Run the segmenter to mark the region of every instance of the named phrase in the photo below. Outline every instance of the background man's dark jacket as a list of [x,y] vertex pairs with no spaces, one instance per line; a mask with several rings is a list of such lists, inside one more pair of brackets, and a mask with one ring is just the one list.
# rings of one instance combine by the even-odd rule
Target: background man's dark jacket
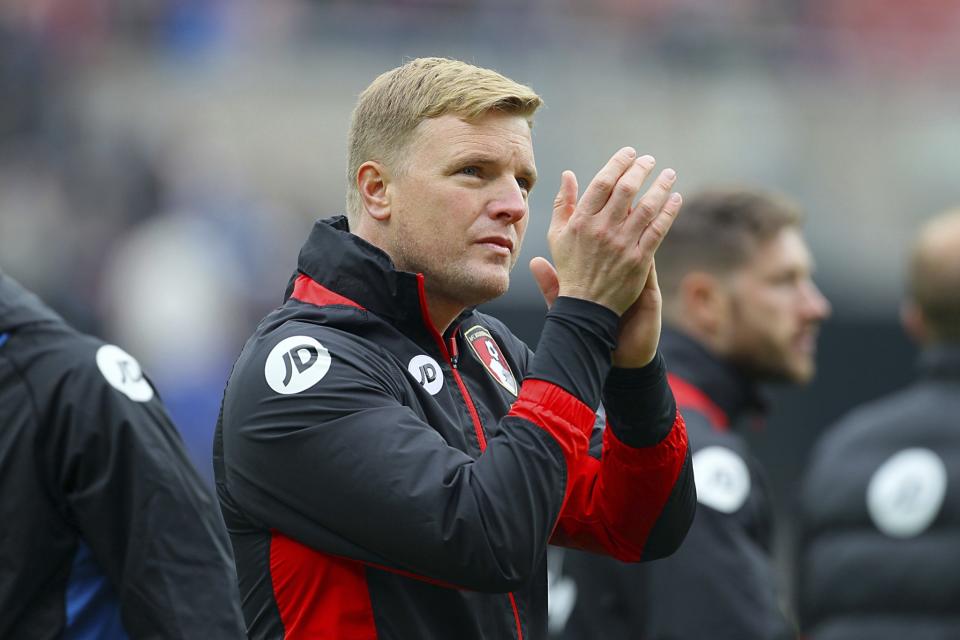
[[661,344],[675,397],[688,428],[699,502],[694,522],[681,548],[668,558],[644,565],[626,566],[589,554],[567,552],[552,557],[551,593],[559,597],[551,606],[551,624],[557,636],[570,639],[719,640],[779,640],[795,636],[781,609],[771,555],[772,513],[766,488],[757,463],[753,461],[742,438],[732,429],[761,407],[754,386],[729,364],[719,360],[698,343],[676,332],[665,329]]
[[827,433],[814,450],[802,493],[803,536],[798,557],[800,612],[805,635],[811,640],[900,640],[945,640],[960,637],[960,345],[934,347],[921,354],[921,379],[904,390],[856,409]]
[[179,435],[137,362],[119,348],[78,332],[11,279],[0,273],[0,530],[0,638],[40,640],[45,639],[198,638],[232,640],[243,636],[235,573],[227,537],[212,493],[188,461]]

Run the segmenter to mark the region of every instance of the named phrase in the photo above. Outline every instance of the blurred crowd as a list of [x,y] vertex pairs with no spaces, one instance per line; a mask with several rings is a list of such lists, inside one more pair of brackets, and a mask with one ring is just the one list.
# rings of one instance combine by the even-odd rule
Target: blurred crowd
[[[760,60],[764,77],[788,72],[795,78],[845,75],[853,83],[875,72],[896,73],[922,85],[921,97],[944,90],[942,82],[959,47],[960,7],[946,0],[905,3],[869,0],[705,1],[400,0],[373,2],[282,0],[268,3],[215,0],[5,0],[0,9],[0,264],[83,329],[120,341],[146,362],[203,470],[209,475],[209,436],[226,373],[244,337],[264,311],[276,304],[293,266],[289,259],[312,220],[342,210],[341,146],[331,149],[312,141],[343,128],[356,87],[351,81],[351,64],[387,69],[402,55],[445,52],[458,37],[493,59],[529,58],[527,65],[516,62],[536,86],[561,84],[562,63],[543,61],[552,51],[570,55],[571,43],[590,38],[596,55],[617,61],[609,74],[630,73],[640,48],[650,65],[690,72],[696,84],[718,69],[754,68]],[[759,110],[742,114],[742,126],[756,131],[755,145],[780,158],[774,165],[763,155],[742,160],[759,171],[793,171],[803,164],[783,154],[790,122],[752,97],[749,79],[729,90]],[[887,195],[863,193],[843,204],[847,215],[868,224],[878,215],[877,239],[902,229],[872,206]],[[731,117],[722,115],[729,98],[705,90],[710,106],[701,126],[721,133]],[[906,190],[902,195],[924,213],[944,204],[935,184],[915,184],[928,200]],[[788,184],[818,210],[816,181],[797,171]],[[258,84],[230,81],[238,60],[263,59],[243,67],[241,74],[287,77]],[[320,88],[296,77],[313,75],[319,65],[332,70]],[[694,114],[703,95],[660,96],[666,104],[679,97]],[[271,81],[287,100],[276,112],[268,94]],[[913,161],[917,174],[944,157],[935,155]],[[691,139],[681,144],[694,159],[705,154]],[[735,142],[732,129],[705,146]],[[870,186],[869,178],[854,177],[850,186]],[[675,130],[682,115],[665,116]],[[822,240],[829,267],[830,237]],[[556,140],[541,143],[550,156]],[[711,166],[687,168],[687,177]],[[890,289],[882,276],[874,287]]]

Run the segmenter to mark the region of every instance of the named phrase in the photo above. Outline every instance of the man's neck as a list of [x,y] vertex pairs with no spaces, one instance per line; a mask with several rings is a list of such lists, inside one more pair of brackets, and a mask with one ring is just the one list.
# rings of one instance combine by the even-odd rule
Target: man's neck
[[432,294],[427,288],[424,292],[426,307],[429,316],[429,320],[442,336],[452,323],[463,311],[465,307],[460,303],[451,301],[440,295]]
[[676,332],[681,334],[698,343],[705,349],[718,359],[725,359],[726,354],[717,336],[685,318],[668,318],[665,324]]
[[[430,290],[430,282],[425,282],[425,288],[423,293],[425,308],[429,320],[442,336],[449,326],[465,308],[461,302],[450,299],[441,293]],[[359,223],[355,230],[351,230],[354,234],[387,253],[391,258],[396,268],[400,270],[407,270],[403,264],[399,264],[389,247],[389,245],[379,233],[377,228],[369,224]]]

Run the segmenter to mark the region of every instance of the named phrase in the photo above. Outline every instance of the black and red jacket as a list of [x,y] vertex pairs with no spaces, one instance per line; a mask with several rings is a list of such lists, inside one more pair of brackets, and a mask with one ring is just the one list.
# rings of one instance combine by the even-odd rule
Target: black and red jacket
[[642,638],[646,640],[787,640],[797,634],[781,607],[771,551],[773,513],[768,489],[760,469],[737,430],[750,416],[756,418],[763,405],[751,380],[730,363],[716,357],[702,345],[681,333],[665,329],[660,343],[673,391],[688,429],[699,502],[695,520],[681,548],[669,558],[641,566],[626,566],[578,553],[557,554],[551,562],[553,592],[573,595],[558,599],[551,611],[551,628],[564,640],[603,638],[611,640]]
[[[234,547],[248,632],[252,638],[427,639],[536,639],[546,637],[546,546],[553,543],[589,548],[632,562],[668,555],[680,544],[693,516],[695,496],[684,425],[677,413],[660,358],[641,370],[610,370],[610,355],[617,329],[617,315],[596,304],[560,298],[548,316],[537,356],[493,317],[468,309],[440,336],[425,314],[423,275],[395,271],[386,254],[349,232],[343,217],[317,223],[305,245],[284,304],[265,318],[242,351],[227,386],[216,436],[214,460],[220,501]],[[595,431],[595,412],[603,395],[609,428]]]

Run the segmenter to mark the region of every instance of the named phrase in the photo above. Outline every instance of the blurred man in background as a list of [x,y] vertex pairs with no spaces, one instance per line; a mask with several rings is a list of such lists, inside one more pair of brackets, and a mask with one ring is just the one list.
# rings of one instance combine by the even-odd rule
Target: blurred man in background
[[93,638],[104,640],[135,638],[201,638],[235,640],[243,635],[235,572],[227,537],[212,494],[188,460],[179,436],[137,361],[121,349],[75,331],[31,293],[0,272],[0,476],[0,638]]
[[[214,452],[219,497],[235,549],[247,628],[252,638],[543,639],[546,635],[546,549],[548,541],[600,551],[634,563],[670,554],[681,542],[694,512],[694,492],[686,439],[658,349],[661,305],[652,256],[681,208],[673,170],[662,170],[634,205],[656,163],[627,146],[615,154],[579,198],[576,178],[564,171],[549,235],[555,268],[541,257],[531,264],[550,309],[535,355],[499,321],[473,308],[506,292],[528,221],[528,195],[536,179],[530,124],[541,99],[531,90],[493,71],[446,59],[425,57],[382,74],[361,95],[352,119],[348,176],[348,216],[317,222],[303,249],[283,305],[267,316],[240,355],[226,389]],[[595,409],[603,396],[609,428],[595,428]]]
[[737,431],[747,416],[764,412],[757,385],[763,382],[807,383],[813,376],[817,330],[831,308],[811,279],[813,263],[800,229],[801,215],[796,206],[776,195],[746,190],[716,190],[691,198],[657,255],[666,324],[661,346],[670,374],[670,383],[688,427],[699,503],[694,523],[681,549],[671,557],[643,566],[622,566],[588,554],[564,552],[551,559],[551,629],[563,638],[783,640],[797,635],[782,608],[771,556],[772,510],[762,476]]
[[902,308],[902,322],[907,333],[922,347],[919,363],[919,380],[911,387],[852,411],[824,436],[815,448],[803,487],[801,516],[803,527],[798,566],[800,613],[805,636],[813,640],[898,639],[937,640],[960,638],[960,503],[957,492],[960,464],[960,209],[933,218],[921,230],[913,247],[908,276],[908,297]]

